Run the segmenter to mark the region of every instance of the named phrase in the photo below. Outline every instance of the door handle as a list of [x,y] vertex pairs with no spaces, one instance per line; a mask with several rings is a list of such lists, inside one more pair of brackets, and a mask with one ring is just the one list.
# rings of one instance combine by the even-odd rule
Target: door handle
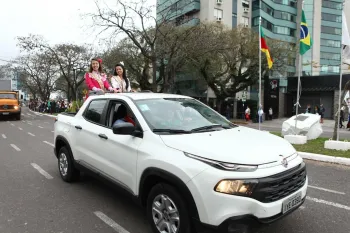
[[81,130],[82,128],[82,127],[77,125],[76,127],[75,125],[75,128]]
[[104,134],[101,134],[97,135],[101,138],[108,140],[107,139],[109,138]]

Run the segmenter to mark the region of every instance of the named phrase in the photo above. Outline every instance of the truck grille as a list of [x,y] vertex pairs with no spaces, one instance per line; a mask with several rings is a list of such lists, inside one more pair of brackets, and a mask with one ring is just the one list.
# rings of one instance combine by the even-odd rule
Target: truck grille
[[0,105],[0,110],[3,110],[14,109],[14,105]]
[[307,175],[305,162],[302,163],[302,164],[285,172],[277,174],[276,175],[260,179],[258,184],[253,192],[252,198],[264,203],[268,203],[272,202],[277,201],[293,193],[303,187],[306,181],[306,175]]

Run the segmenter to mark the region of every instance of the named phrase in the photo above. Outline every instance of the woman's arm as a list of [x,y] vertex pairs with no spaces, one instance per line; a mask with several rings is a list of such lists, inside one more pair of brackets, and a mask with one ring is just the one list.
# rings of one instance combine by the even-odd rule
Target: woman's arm
[[97,89],[94,85],[92,81],[89,73],[87,73],[85,75],[85,79],[86,85],[87,85],[89,90],[91,90],[95,91]]

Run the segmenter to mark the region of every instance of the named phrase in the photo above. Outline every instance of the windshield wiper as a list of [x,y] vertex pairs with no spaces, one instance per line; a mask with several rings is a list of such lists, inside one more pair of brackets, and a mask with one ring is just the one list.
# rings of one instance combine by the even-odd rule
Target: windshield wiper
[[189,134],[192,132],[190,131],[185,130],[173,129],[154,129],[151,131],[156,132],[163,132],[167,133],[180,134]]
[[212,124],[214,125],[210,125],[201,127],[195,128],[191,130],[193,132],[198,131],[211,129],[219,127],[225,128],[227,127],[225,127],[220,124]]

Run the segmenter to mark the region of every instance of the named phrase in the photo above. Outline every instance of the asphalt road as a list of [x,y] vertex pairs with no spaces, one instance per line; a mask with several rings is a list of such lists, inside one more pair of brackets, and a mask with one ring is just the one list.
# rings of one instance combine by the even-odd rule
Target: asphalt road
[[[80,233],[94,232],[105,233],[151,233],[143,213],[139,207],[132,202],[131,198],[119,190],[112,189],[108,186],[90,177],[83,177],[81,181],[73,184],[67,184],[61,180],[57,166],[57,161],[53,153],[53,118],[37,115],[24,108],[21,121],[5,120],[0,121],[0,233]],[[350,233],[350,167],[313,162],[307,162],[309,179],[308,197],[303,206],[287,217],[257,232],[261,233],[317,233],[321,232],[344,233]]]

